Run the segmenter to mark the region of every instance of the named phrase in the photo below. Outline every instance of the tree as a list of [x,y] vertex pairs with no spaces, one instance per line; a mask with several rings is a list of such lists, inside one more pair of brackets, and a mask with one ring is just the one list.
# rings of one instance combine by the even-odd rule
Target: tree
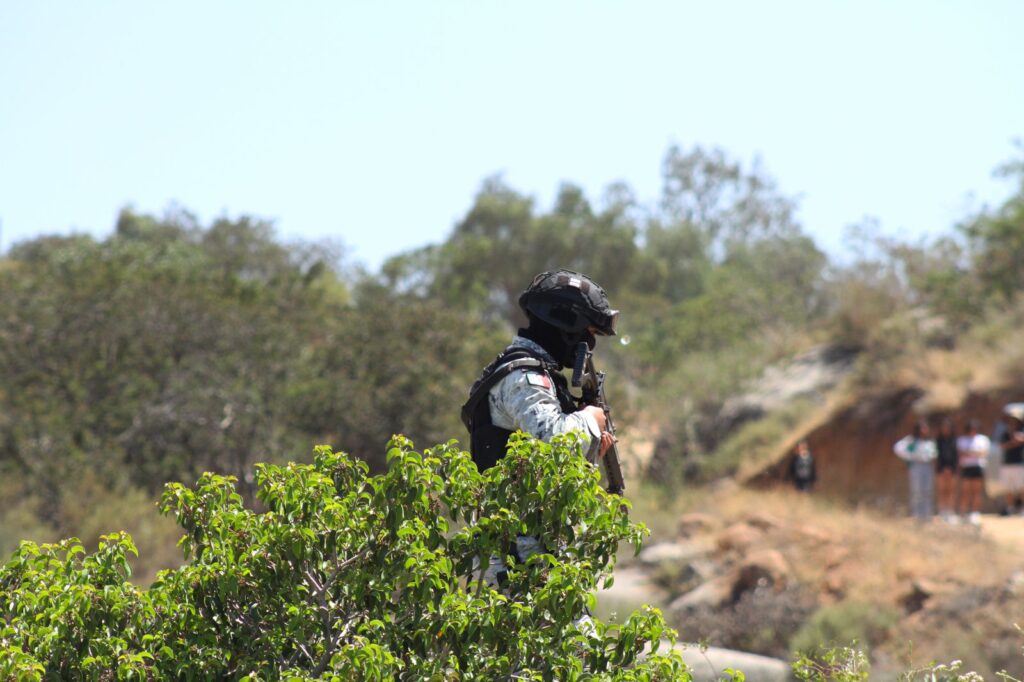
[[460,309],[478,313],[490,321],[503,321],[514,327],[524,322],[517,303],[519,295],[538,272],[563,268],[580,271],[592,276],[612,293],[627,283],[636,251],[637,230],[627,210],[628,199],[621,190],[613,190],[606,209],[596,213],[580,188],[568,183],[562,185],[551,211],[538,214],[533,199],[513,190],[498,176],[485,180],[471,207],[443,244],[392,258],[383,268],[392,288],[408,291],[412,290]]
[[[678,653],[658,651],[663,638],[675,638],[656,610],[642,609],[619,626],[595,622],[591,631],[576,622],[599,584],[608,581],[620,541],[639,545],[646,529],[629,521],[626,502],[601,490],[596,470],[581,457],[578,440],[571,433],[549,445],[519,435],[511,440],[508,456],[483,476],[453,442],[420,453],[399,436],[388,445],[389,471],[369,478],[365,464],[321,446],[312,465],[260,466],[258,495],[267,512],[247,509],[231,478],[206,473],[193,488],[169,484],[161,501],[163,512],[175,515],[185,532],[181,543],[189,562],[180,569],[163,572],[148,590],[138,590],[127,581],[132,542],[125,534],[107,535],[96,554],[86,555],[76,540],[41,546],[26,542],[0,572],[0,612],[7,623],[0,632],[0,676],[28,680],[54,677],[68,679],[167,679],[492,680],[501,679],[690,680]],[[544,537],[550,550],[511,570],[506,592],[497,592],[479,580],[490,557],[499,553],[518,532]]]
[[[1024,290],[1024,154],[1021,158],[1005,164],[996,171],[1001,176],[1016,180],[1018,186],[1016,192],[997,209],[983,211],[963,227],[970,242],[974,256],[974,267],[986,293],[1000,297],[1004,302]],[[1020,151],[1024,153],[1024,143],[1020,143]]]

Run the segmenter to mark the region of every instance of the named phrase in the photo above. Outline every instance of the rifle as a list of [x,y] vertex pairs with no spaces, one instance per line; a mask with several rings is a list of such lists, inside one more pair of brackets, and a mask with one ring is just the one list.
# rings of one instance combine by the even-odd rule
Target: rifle
[[[604,387],[605,373],[595,370],[589,345],[585,341],[577,345],[571,385],[582,389],[581,405],[592,405],[602,409],[606,417],[606,429],[614,438],[615,430],[611,415],[611,408],[606,401]],[[624,491],[624,481],[618,456],[616,444],[613,442],[603,457],[608,483],[608,492],[620,496]]]

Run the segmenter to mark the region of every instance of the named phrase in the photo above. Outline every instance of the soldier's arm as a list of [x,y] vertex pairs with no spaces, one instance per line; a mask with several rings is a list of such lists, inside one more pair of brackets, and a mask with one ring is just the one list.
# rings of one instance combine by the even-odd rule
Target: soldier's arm
[[548,441],[555,436],[575,430],[580,432],[585,454],[592,459],[596,456],[602,429],[598,416],[593,413],[601,410],[588,408],[568,414],[562,412],[551,379],[541,372],[516,371],[493,388],[490,395],[492,422],[496,425],[512,430],[519,429],[541,440]]

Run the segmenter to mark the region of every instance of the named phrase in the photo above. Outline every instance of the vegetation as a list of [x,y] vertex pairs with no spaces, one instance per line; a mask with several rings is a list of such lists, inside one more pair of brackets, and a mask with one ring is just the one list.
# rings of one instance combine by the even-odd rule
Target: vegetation
[[[493,347],[488,326],[437,304],[394,294],[369,280],[350,284],[343,280],[331,251],[323,247],[279,245],[267,224],[245,218],[200,228],[187,213],[172,213],[160,220],[124,211],[113,235],[101,243],[85,237],[45,238],[17,246],[0,264],[0,474],[6,501],[0,525],[7,526],[16,518],[33,518],[30,527],[45,540],[83,532],[86,526],[120,527],[124,516],[92,524],[82,514],[114,498],[154,496],[168,480],[194,481],[203,471],[234,475],[244,498],[253,498],[253,462],[303,457],[315,443],[328,442],[371,454],[396,431],[439,442],[457,431],[457,400]],[[368,457],[374,471],[383,470],[383,457]],[[7,536],[4,553],[21,537]],[[92,545],[98,533],[83,538]]]
[[[181,544],[189,563],[179,569],[164,571],[145,592],[128,582],[128,555],[136,551],[129,537],[121,532],[104,538],[95,554],[87,554],[76,540],[42,546],[26,541],[0,572],[0,609],[6,624],[0,632],[0,674],[6,679],[142,679],[208,679],[455,680],[533,679],[688,680],[678,653],[657,653],[663,638],[675,639],[656,610],[639,611],[619,626],[579,621],[600,582],[609,580],[620,540],[638,545],[646,529],[629,521],[623,502],[600,489],[596,472],[580,455],[576,441],[569,435],[550,445],[522,437],[513,441],[508,457],[483,476],[453,442],[418,454],[406,439],[397,436],[388,446],[389,471],[370,478],[366,465],[322,446],[311,465],[259,466],[256,495],[268,511],[257,513],[245,507],[232,478],[205,473],[193,488],[170,484],[162,497],[161,510],[174,515],[185,532]],[[501,555],[518,533],[545,538],[549,550],[512,569],[502,593],[480,580],[492,556]]]
[[882,641],[888,629],[898,621],[900,615],[892,608],[872,604],[847,601],[818,609],[794,636],[789,649],[796,652],[813,652],[824,647],[840,645],[852,642],[860,642],[868,652],[870,647]]
[[[243,216],[202,225],[182,209],[156,217],[123,210],[110,237],[45,237],[19,244],[0,258],[0,552],[7,556],[25,537],[44,544],[22,544],[3,574],[36,583],[43,597],[18,603],[45,615],[57,580],[90,603],[81,628],[119,619],[124,632],[88,654],[144,674],[160,669],[169,622],[183,623],[182,603],[201,612],[198,594],[243,564],[244,552],[219,534],[241,522],[266,533],[267,552],[283,552],[286,524],[269,528],[277,512],[268,485],[277,477],[318,477],[341,459],[324,449],[310,465],[309,453],[318,442],[361,455],[362,464],[344,464],[367,492],[396,474],[377,447],[399,432],[421,442],[442,442],[461,432],[457,411],[472,380],[520,322],[515,298],[533,275],[544,268],[567,267],[588,273],[605,286],[622,315],[620,343],[602,339],[600,349],[621,428],[643,428],[659,441],[654,469],[665,488],[729,476],[742,460],[770,448],[809,408],[800,402],[729,434],[716,421],[724,403],[771,362],[816,344],[841,344],[861,351],[855,380],[868,387],[901,381],[896,369],[931,349],[968,346],[999,359],[998,371],[1009,379],[1024,379],[1024,355],[1011,343],[1024,320],[1024,161],[1013,161],[1000,170],[1018,186],[1002,206],[984,208],[946,236],[913,244],[886,236],[869,220],[851,231],[847,257],[831,263],[795,220],[795,205],[758,166],[746,167],[718,149],[672,147],[664,156],[662,196],[656,206],[644,206],[620,183],[593,201],[578,186],[564,184],[551,207],[541,207],[497,177],[486,179],[468,211],[442,243],[396,255],[374,274],[349,266],[331,244],[282,244],[268,222]],[[233,644],[206,633],[209,658],[167,646],[203,677],[213,658],[230,651],[230,674],[241,673],[245,659],[260,676],[284,672],[280,649],[290,637],[323,660],[332,633],[299,632],[275,621],[276,645],[242,633]],[[27,671],[66,658],[91,671],[73,635],[38,631],[9,614],[4,646],[20,646]],[[210,515],[173,509],[193,549],[185,566],[164,574],[146,591],[127,582],[127,566],[140,586],[179,560],[168,550],[179,532],[170,519],[146,512],[169,479],[185,483],[173,494],[211,503]],[[381,670],[421,670],[367,623],[356,635],[386,651],[371,663]],[[446,445],[420,464],[437,474],[458,457]],[[441,578],[448,596],[469,577],[453,568]],[[135,560],[127,535],[100,536],[114,529],[130,531],[143,551]],[[281,583],[265,589],[298,595],[313,588]],[[301,654],[291,650],[284,662],[309,675]],[[455,542],[461,530],[431,535],[429,542]],[[526,651],[515,665],[539,671]],[[216,576],[204,556],[231,569]],[[470,523],[450,508],[453,529]],[[599,562],[586,568],[598,576],[608,565]],[[571,568],[581,556],[558,558]],[[83,541],[49,544],[70,535]]]

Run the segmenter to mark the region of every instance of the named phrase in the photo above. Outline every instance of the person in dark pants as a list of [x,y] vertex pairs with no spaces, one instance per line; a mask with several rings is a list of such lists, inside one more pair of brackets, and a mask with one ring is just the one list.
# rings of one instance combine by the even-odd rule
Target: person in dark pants
[[937,492],[937,504],[939,513],[942,519],[950,523],[955,523],[957,519],[955,513],[957,489],[958,459],[957,438],[955,433],[953,421],[947,417],[941,422],[936,440],[937,456],[936,460]]
[[1003,514],[1007,515],[1021,512],[1022,492],[1024,488],[1024,403],[1012,403],[1004,407],[1004,422],[1006,426],[1006,432],[1001,439],[1000,446],[1003,452],[1002,464],[999,471],[999,478],[1002,486],[1006,491],[1006,501]]
[[809,492],[816,481],[816,472],[815,461],[807,443],[805,440],[801,440],[797,445],[790,463],[790,476],[797,490],[803,492]]

